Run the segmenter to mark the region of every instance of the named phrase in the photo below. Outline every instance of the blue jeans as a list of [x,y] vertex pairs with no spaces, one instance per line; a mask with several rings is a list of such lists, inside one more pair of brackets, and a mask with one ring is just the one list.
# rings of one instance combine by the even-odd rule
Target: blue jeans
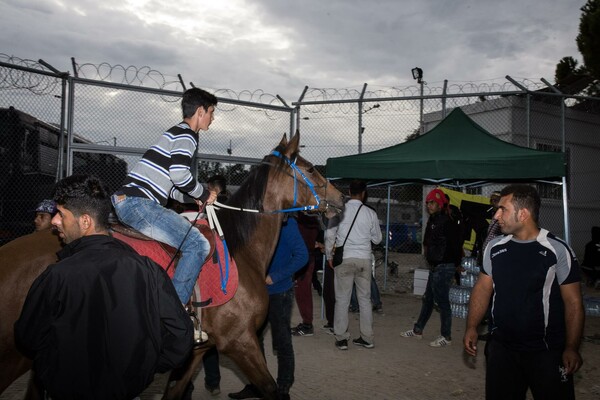
[[[371,301],[374,308],[382,306],[379,289],[377,284],[375,278],[371,278]],[[356,286],[354,285],[352,289],[351,301],[350,304],[350,309],[354,311],[359,309],[358,301],[356,291]]]
[[112,201],[118,218],[121,222],[158,241],[169,245],[177,249],[181,246],[181,256],[174,274],[172,281],[181,302],[185,304],[189,301],[196,281],[204,261],[210,250],[210,244],[202,234],[196,229],[190,229],[190,222],[185,218],[174,211],[166,208],[155,202],[146,198],[118,195],[112,195]]
[[422,299],[422,306],[419,317],[414,326],[414,333],[422,333],[432,313],[434,306],[434,301],[440,309],[441,327],[441,335],[451,341],[451,332],[452,316],[449,298],[449,292],[450,286],[455,274],[456,268],[454,264],[438,264],[429,274],[428,280],[425,292]]
[[291,321],[292,309],[295,297],[293,288],[290,288],[288,291],[269,295],[269,307],[267,319],[270,325],[272,337],[272,342],[273,348],[276,353],[278,365],[278,371],[277,378],[278,392],[287,394],[294,382],[295,360],[291,331]]

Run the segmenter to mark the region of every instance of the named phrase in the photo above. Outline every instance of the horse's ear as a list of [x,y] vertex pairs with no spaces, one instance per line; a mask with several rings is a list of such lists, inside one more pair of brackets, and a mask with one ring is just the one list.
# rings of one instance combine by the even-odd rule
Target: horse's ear
[[279,147],[281,147],[285,148],[287,146],[288,140],[287,142],[287,137],[286,133],[284,133],[279,145]]
[[293,137],[290,140],[290,141],[287,146],[286,151],[286,156],[291,159],[293,158],[295,159],[294,155],[298,153],[300,148],[299,145],[300,135],[299,130],[297,130]]

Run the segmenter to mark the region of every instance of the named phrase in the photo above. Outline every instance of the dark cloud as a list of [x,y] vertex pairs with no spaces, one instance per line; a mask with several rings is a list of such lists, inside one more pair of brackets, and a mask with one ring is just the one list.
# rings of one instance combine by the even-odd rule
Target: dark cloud
[[579,58],[575,43],[581,7],[586,1],[542,0],[507,0],[503,1],[473,0],[425,0],[418,2],[337,0],[325,1],[238,0],[200,5],[190,1],[167,2],[155,0],[141,6],[124,1],[95,1],[0,0],[2,11],[0,18],[0,51],[23,58],[44,59],[60,69],[70,70],[70,56],[81,62],[147,66],[171,77],[182,74],[185,81],[214,89],[229,88],[239,91],[259,89],[280,94],[290,102],[298,98],[305,84],[314,87],[354,87],[364,84],[390,86],[413,85],[410,68],[417,66],[423,68],[427,80],[431,82],[493,79],[507,75],[537,78],[544,76],[552,79],[554,66],[562,57],[569,55]]

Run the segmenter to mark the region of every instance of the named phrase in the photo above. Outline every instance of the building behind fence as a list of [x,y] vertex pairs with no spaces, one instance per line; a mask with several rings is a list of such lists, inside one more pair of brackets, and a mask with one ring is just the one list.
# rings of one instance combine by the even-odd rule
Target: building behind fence
[[[252,166],[277,145],[283,136],[300,130],[303,157],[318,165],[324,165],[327,158],[371,151],[398,144],[431,130],[454,108],[459,107],[487,131],[505,141],[540,150],[565,152],[567,163],[568,232],[564,224],[562,187],[549,182],[535,182],[543,198],[541,225],[568,239],[581,257],[592,226],[600,226],[600,191],[596,185],[600,171],[600,99],[562,94],[546,84],[523,80],[519,83],[508,76],[505,81],[482,85],[444,83],[442,88],[424,86],[370,90],[366,84],[358,89],[326,89],[304,88],[297,101],[291,102],[259,91],[237,94],[228,90],[213,91],[220,99],[210,131],[201,132],[197,163],[198,177],[202,182],[215,173],[225,175],[231,187],[238,186]],[[51,196],[54,181],[72,173],[96,174],[113,189],[118,187],[126,173],[163,131],[181,120],[180,98],[185,86],[181,80],[168,82],[156,71],[146,71],[145,79],[137,76],[135,82],[114,82],[114,74],[91,73],[89,64],[75,67],[73,74],[52,70],[37,63],[0,56],[0,79],[0,163],[3,167],[0,179],[0,241],[4,242],[33,231],[33,209],[39,200]],[[424,191],[431,189],[420,184],[384,185],[371,181],[369,188],[369,202],[377,211],[387,235],[387,247],[393,252],[419,255],[422,227],[427,218],[423,204]],[[449,187],[473,194],[487,195],[505,184],[464,185],[456,182]],[[384,267],[377,275],[380,284],[395,288],[410,285]],[[345,182],[337,182],[344,191]]]

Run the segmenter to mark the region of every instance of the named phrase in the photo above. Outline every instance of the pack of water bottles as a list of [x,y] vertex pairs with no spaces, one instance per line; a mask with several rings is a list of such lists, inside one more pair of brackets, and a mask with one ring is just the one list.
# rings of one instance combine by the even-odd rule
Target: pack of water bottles
[[464,257],[461,261],[461,266],[465,270],[461,272],[460,281],[460,285],[466,287],[472,288],[474,286],[480,271],[480,268],[477,264],[477,260],[473,257]]
[[463,257],[461,261],[461,265],[466,272],[477,275],[480,271],[480,268],[477,264],[477,260],[473,257]]
[[585,297],[583,298],[584,304],[585,315],[590,316],[600,317],[600,297]]
[[462,318],[466,318],[468,313],[468,305],[470,298],[472,289],[476,283],[480,270],[476,260],[474,257],[463,257],[461,264],[463,270],[460,275],[460,286],[456,285],[451,285],[449,293],[449,299],[453,317]]
[[460,285],[464,287],[472,288],[475,284],[477,279],[477,275],[470,273],[469,273],[465,271],[461,273],[460,278]]
[[471,287],[452,285],[449,291],[449,300],[451,304],[468,304],[469,302],[472,289]]
[[452,315],[453,317],[466,319],[468,314],[468,304],[460,304],[450,303]]

